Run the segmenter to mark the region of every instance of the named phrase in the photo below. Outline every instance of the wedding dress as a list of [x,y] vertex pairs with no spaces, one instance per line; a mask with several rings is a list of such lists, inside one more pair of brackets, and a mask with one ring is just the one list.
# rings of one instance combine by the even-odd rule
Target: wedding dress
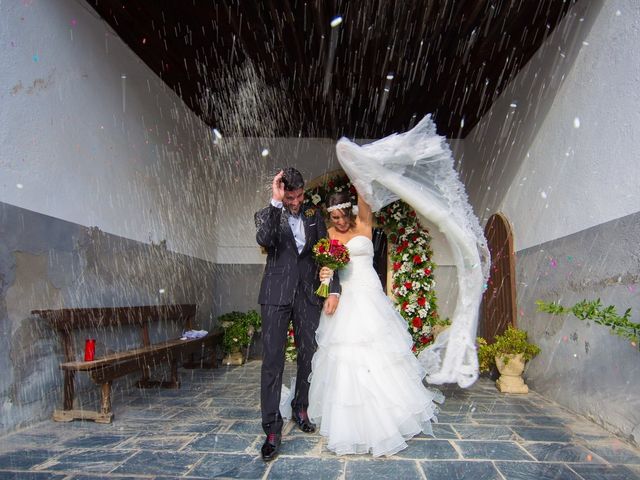
[[434,343],[420,353],[419,359],[426,369],[428,383],[457,383],[462,387],[469,387],[478,378],[478,366],[475,343],[479,307],[488,276],[490,264],[490,256],[483,233],[468,201],[464,188],[457,175],[451,152],[444,138],[438,135],[430,116],[426,116],[411,130],[401,134],[394,134],[372,143],[360,146],[344,138],[338,141],[336,149],[340,164],[365,201],[376,211],[400,198],[413,207],[420,216],[436,226],[444,235],[451,249],[457,270],[458,294],[450,327],[438,336]]
[[443,402],[442,393],[429,391],[422,382],[426,372],[411,351],[412,339],[407,330],[407,325],[383,290],[373,266],[373,244],[366,236],[358,235],[347,242],[351,260],[347,266],[339,271],[342,293],[338,306],[333,315],[322,314],[316,334],[318,348],[313,358],[308,413],[310,419],[318,425],[321,434],[327,438],[327,448],[338,454],[354,454],[391,455],[407,447],[406,440],[422,432],[432,434],[431,421],[436,421],[437,408],[433,401]]

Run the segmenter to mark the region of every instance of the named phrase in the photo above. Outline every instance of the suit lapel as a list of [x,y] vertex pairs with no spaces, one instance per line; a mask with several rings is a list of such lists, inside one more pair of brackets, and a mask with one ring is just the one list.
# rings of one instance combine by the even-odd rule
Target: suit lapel
[[297,247],[293,233],[291,227],[289,223],[289,212],[285,209],[283,209],[281,224],[281,228],[287,238],[287,240],[291,245],[294,251],[297,253]]

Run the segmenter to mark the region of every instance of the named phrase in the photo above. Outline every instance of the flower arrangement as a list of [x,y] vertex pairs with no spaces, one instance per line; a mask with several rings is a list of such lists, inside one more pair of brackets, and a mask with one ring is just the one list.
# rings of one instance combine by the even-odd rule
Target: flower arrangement
[[437,310],[437,300],[433,272],[436,266],[431,259],[432,255],[430,244],[431,238],[428,231],[419,223],[416,212],[404,202],[396,201],[377,213],[376,218],[377,224],[384,225],[390,244],[390,257],[392,268],[392,292],[396,299],[396,307],[407,322],[409,330],[414,340],[413,351],[419,353],[435,339],[431,328],[436,325],[446,325],[449,321],[440,319]]
[[[335,271],[336,270],[345,267],[350,260],[349,252],[346,246],[339,241],[334,239],[322,238],[314,245],[313,249],[314,259],[320,266],[327,267]],[[316,292],[318,296],[326,298],[329,294],[329,286],[331,279],[322,280],[322,281]]]
[[[402,201],[397,201],[378,212],[375,218],[378,225],[384,229],[389,241],[389,251],[392,264],[392,292],[395,298],[396,307],[406,321],[414,342],[412,349],[416,354],[433,342],[433,325],[447,325],[448,321],[439,318],[437,311],[437,300],[433,272],[436,266],[431,260],[432,254],[430,246],[431,237],[428,232],[419,222],[415,211]],[[305,202],[317,206],[325,202],[328,196],[335,192],[350,191],[352,203],[356,203],[356,190],[345,175],[331,177],[325,182],[306,191]]]
[[522,354],[523,361],[528,361],[540,353],[540,348],[534,344],[528,342],[527,332],[508,325],[504,333],[495,337],[493,343],[489,344],[482,337],[478,337],[477,341],[478,347],[478,355],[479,367],[481,372],[489,372],[496,364],[496,357],[503,357],[504,364],[508,363],[509,355],[515,355]]
[[252,310],[246,313],[235,311],[219,316],[218,321],[224,330],[223,349],[226,353],[236,352],[243,348],[248,347],[254,334],[260,331],[261,327],[261,318],[257,311]]

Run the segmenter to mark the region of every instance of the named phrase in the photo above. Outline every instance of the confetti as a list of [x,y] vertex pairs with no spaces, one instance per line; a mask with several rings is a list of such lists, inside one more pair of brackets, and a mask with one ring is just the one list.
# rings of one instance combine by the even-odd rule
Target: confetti
[[550,261],[550,265],[552,268],[556,268],[558,265],[558,263],[556,259],[551,259]]
[[575,117],[573,121],[573,125],[575,129],[580,128],[580,119],[577,117]]
[[70,23],[74,28],[77,24],[77,20],[76,19],[72,19]]
[[39,61],[39,57],[38,54],[34,54],[33,57],[32,56],[34,62],[37,63]]
[[343,20],[341,16],[337,16],[332,20],[330,24],[332,28],[334,28],[338,26],[342,23]]
[[262,150],[261,154],[264,158],[265,157],[269,155],[269,150],[265,148],[265,149]]

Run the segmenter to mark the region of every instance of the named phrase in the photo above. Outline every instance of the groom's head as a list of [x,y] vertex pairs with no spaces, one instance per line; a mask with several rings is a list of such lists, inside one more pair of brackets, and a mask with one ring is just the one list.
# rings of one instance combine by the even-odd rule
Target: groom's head
[[282,179],[284,187],[284,193],[283,204],[292,214],[296,215],[299,213],[304,201],[304,180],[301,174],[297,169],[290,167],[284,169],[284,173]]

